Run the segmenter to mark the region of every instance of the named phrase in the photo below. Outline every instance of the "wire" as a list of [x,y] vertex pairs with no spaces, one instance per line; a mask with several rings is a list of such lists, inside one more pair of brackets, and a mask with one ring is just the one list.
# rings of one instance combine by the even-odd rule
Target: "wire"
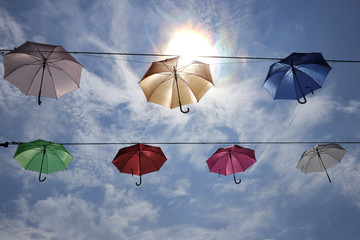
[[[81,54],[86,55],[108,55],[129,56],[133,56],[154,57],[172,57],[181,56],[179,55],[164,54],[160,53],[158,54],[152,53],[136,53],[114,52],[105,52],[83,51],[69,51],[65,52],[61,51],[54,51],[52,52],[59,53]],[[194,57],[203,58],[228,59],[233,59],[254,60],[281,60],[284,58],[268,57],[263,57],[241,56],[227,56],[219,55],[217,56],[196,56]],[[360,63],[360,60],[341,60],[329,59],[328,62],[350,63]],[[13,51],[12,50],[6,49],[0,49],[2,53]],[[50,51],[39,51],[41,52],[48,52]],[[31,52],[33,51],[28,51]]]
[[[232,145],[236,144],[241,145],[305,145],[311,145],[309,144],[317,145],[334,143],[339,144],[360,144],[360,141],[227,141],[221,142],[217,141],[215,142],[141,142],[142,144],[157,145]],[[134,145],[140,142],[65,142],[58,144],[67,145],[74,145],[78,146],[80,145],[84,146],[99,145]],[[9,145],[18,145],[23,142],[6,142],[0,144],[0,146],[6,147]]]

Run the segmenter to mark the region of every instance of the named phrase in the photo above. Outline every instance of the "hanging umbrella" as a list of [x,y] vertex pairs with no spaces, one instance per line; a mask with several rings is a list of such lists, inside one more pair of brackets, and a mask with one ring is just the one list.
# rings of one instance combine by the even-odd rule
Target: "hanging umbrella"
[[[290,56],[270,66],[269,71],[263,86],[272,95],[274,99],[297,99],[299,103],[303,104],[307,101],[305,96],[311,92],[313,94],[315,90],[321,88],[331,68],[323,57],[321,53],[292,53]],[[303,97],[303,101],[299,100]]]
[[63,170],[67,168],[72,158],[71,154],[60,144],[47,141],[39,139],[35,141],[24,143],[20,143],[18,147],[14,156],[14,159],[18,162],[27,170],[39,172],[39,181],[42,182],[47,178],[41,179],[41,173],[45,173],[47,174],[58,171]]
[[82,66],[61,46],[50,45],[31,42],[27,42],[4,55],[4,78],[17,87],[24,93],[27,95],[38,96],[38,105],[42,104],[40,100],[41,96],[51,98],[58,98],[67,93],[78,88],[79,89]]
[[138,143],[138,144],[127,147],[120,149],[112,162],[118,169],[120,172],[135,175],[133,174],[140,176],[140,182],[135,185],[140,186],[142,182],[142,175],[160,170],[160,169],[167,159],[166,158],[160,147],[152,146],[144,144]]
[[240,184],[241,180],[239,181],[236,180],[235,173],[243,172],[256,162],[255,154],[254,150],[246,148],[241,147],[237,145],[232,146],[223,148],[220,148],[206,161],[211,172],[217,173],[222,175],[226,175],[233,174],[235,184]]
[[153,62],[148,70],[140,81],[139,83],[146,97],[147,101],[168,107],[172,109],[179,106],[181,112],[185,113],[189,112],[189,107],[185,112],[182,108],[183,105],[199,102],[203,96],[213,85],[213,83],[210,70],[209,65],[198,61],[194,61],[183,65],[179,63],[179,57],[174,57],[174,58],[163,60],[164,61]]
[[332,182],[326,169],[328,169],[336,164],[340,163],[344,156],[347,151],[339,145],[334,143],[324,145],[317,145],[311,149],[308,150],[303,153],[296,167],[305,173],[318,172],[326,171],[327,176],[330,183]]

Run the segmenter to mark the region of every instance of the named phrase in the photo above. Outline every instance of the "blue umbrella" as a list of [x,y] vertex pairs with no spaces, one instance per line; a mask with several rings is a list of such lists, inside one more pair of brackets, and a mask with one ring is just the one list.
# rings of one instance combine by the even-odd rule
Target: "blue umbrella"
[[[297,99],[299,103],[303,104],[307,101],[305,96],[311,92],[313,94],[315,90],[321,88],[331,68],[323,57],[321,53],[296,53],[294,52],[286,58],[271,65],[267,76],[263,86],[272,95],[274,99]],[[303,97],[303,101],[299,100]]]

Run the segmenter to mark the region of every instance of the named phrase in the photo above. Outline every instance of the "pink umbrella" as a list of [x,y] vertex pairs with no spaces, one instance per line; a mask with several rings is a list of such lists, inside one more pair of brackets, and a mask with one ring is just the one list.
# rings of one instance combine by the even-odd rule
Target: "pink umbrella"
[[80,80],[82,68],[82,65],[76,60],[61,46],[51,45],[31,42],[27,42],[7,53],[4,57],[4,78],[20,89],[24,93],[27,95],[38,96],[38,104],[41,105],[40,97],[56,98],[56,99],[69,92],[80,87]]
[[210,171],[220,174],[225,175],[233,174],[234,178],[234,182],[237,184],[241,184],[241,178],[239,182],[236,181],[235,173],[243,172],[256,162],[255,154],[254,150],[246,148],[241,147],[237,145],[232,146],[223,148],[220,148],[206,161],[208,165]]

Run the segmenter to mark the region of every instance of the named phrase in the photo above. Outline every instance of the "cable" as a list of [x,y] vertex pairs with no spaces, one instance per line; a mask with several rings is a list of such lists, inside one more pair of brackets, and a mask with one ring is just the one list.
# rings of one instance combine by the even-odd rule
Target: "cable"
[[[179,55],[161,54],[149,53],[136,53],[114,52],[104,52],[84,51],[67,51],[66,53],[74,54],[93,55],[109,55],[130,56],[134,56],[155,57],[172,57],[181,56]],[[219,55],[217,56],[196,56],[194,57],[203,58],[228,59],[235,59],[254,60],[283,60],[283,58],[267,57],[263,57],[241,56],[227,56]],[[329,59],[328,62],[350,63],[360,63],[360,60],[339,60]],[[2,53],[13,51],[12,50],[4,49],[0,49]],[[54,52],[59,53],[63,53],[65,52],[55,51]],[[46,51],[40,51],[43,52],[48,52]],[[33,51],[28,51],[31,52]]]
[[[311,144],[316,145],[335,143],[338,144],[360,144],[360,141],[227,141],[221,142],[218,141],[214,142],[141,142],[142,144],[155,145],[235,145],[233,144],[242,145],[302,145],[306,144],[307,145]],[[65,142],[58,144],[67,145],[71,145],[76,146],[83,145],[81,146],[106,145],[134,145],[140,142]],[[6,147],[10,145],[18,145],[23,142],[6,142],[4,143],[0,143],[0,146]]]

